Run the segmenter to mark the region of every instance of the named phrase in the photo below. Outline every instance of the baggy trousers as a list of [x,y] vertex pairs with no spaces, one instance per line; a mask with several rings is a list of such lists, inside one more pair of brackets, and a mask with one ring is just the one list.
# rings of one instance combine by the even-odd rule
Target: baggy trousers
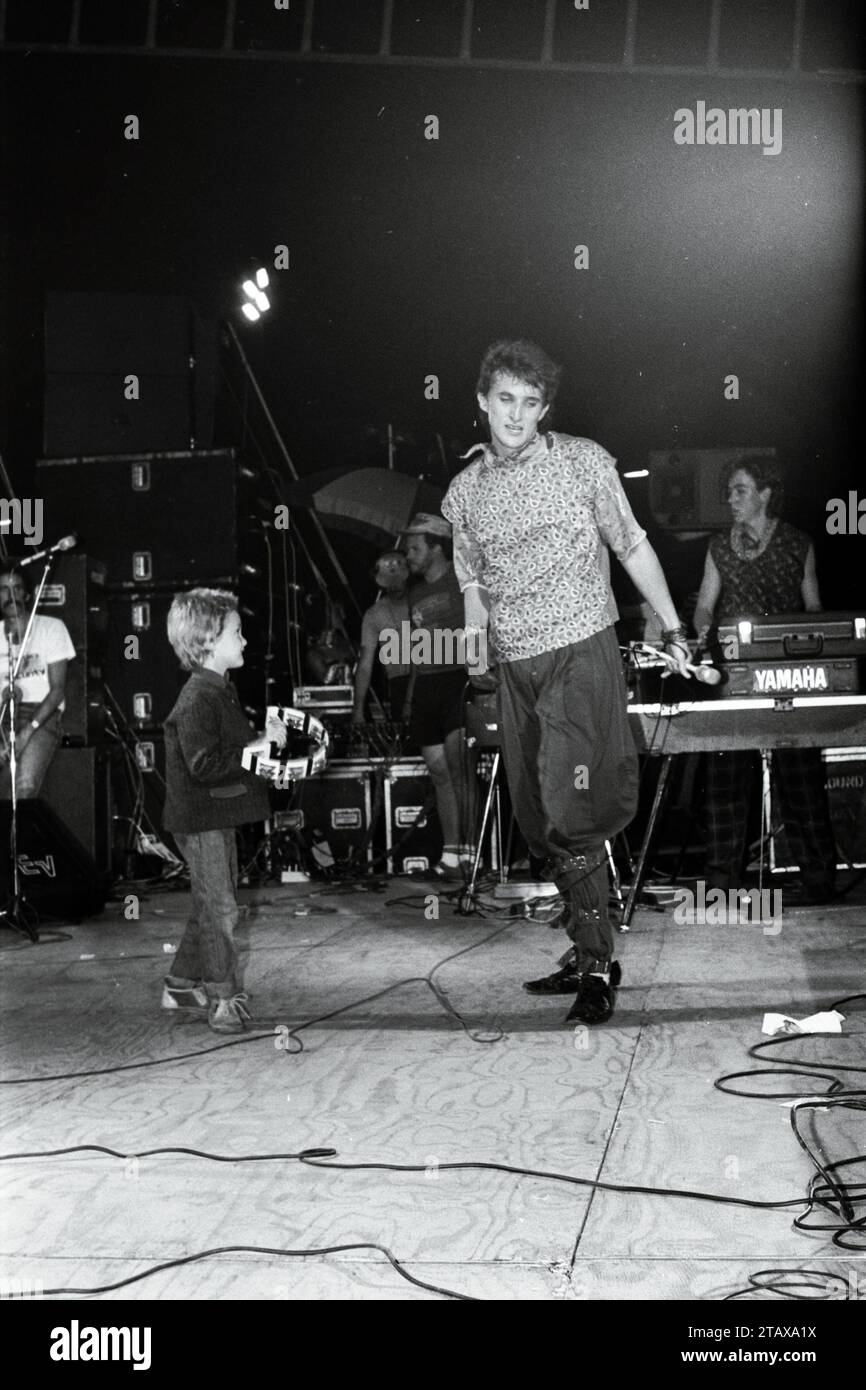
[[614,953],[614,935],[608,912],[608,875],[605,842],[630,824],[637,807],[638,759],[627,716],[627,693],[615,631],[609,627],[591,637],[540,655],[500,665],[500,733],[503,759],[516,820],[532,854],[549,861],[553,877],[571,910],[568,931],[575,944],[578,969],[587,970],[608,964]]

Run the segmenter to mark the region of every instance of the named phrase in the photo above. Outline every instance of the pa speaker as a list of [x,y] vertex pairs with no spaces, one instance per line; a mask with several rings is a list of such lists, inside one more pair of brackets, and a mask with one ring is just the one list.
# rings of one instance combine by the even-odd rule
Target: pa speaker
[[[104,909],[106,897],[103,881],[93,860],[50,807],[40,798],[18,802],[17,829],[17,856],[21,892],[41,918],[49,917],[77,921],[98,914]],[[0,807],[0,899],[9,900],[13,885],[10,845],[12,808],[10,802],[1,802]]]
[[191,413],[191,386],[185,377],[136,374],[135,396],[129,399],[129,375],[88,373],[49,374],[46,381],[44,428],[44,452],[51,456],[134,453],[145,450],[187,450],[194,441]]
[[76,530],[84,549],[100,556],[106,565],[108,586],[138,589],[141,585],[177,588],[204,582],[233,582],[238,572],[236,504],[237,470],[233,450],[220,450],[94,458],[69,458],[37,461],[37,478],[47,512],[67,529]]
[[105,713],[103,690],[103,670],[108,628],[108,607],[105,590],[106,570],[101,562],[79,553],[56,555],[40,603],[39,613],[64,621],[77,655],[67,666],[65,705],[62,718],[64,735],[72,742],[82,744],[98,740],[104,731]]
[[48,293],[45,301],[45,454],[58,456],[101,454],[206,447],[212,441],[216,360],[216,327],[199,319],[190,301],[182,296],[105,292]]
[[109,751],[106,747],[61,747],[55,753],[41,788],[41,798],[62,823],[83,850],[93,861],[97,872],[104,877],[110,873],[112,832]]
[[174,594],[155,591],[112,593],[109,602],[109,638],[105,670],[105,681],[111,700],[119,706],[126,723],[138,731],[161,728],[174,705],[188,676],[180,667],[177,657],[167,639],[166,621]]
[[[841,869],[866,869],[866,752],[861,748],[823,749],[822,757],[829,812],[837,849],[837,867]],[[782,867],[794,867],[794,857],[783,828],[775,836],[775,862]],[[771,793],[774,822],[781,818],[777,808],[776,794],[774,786]]]

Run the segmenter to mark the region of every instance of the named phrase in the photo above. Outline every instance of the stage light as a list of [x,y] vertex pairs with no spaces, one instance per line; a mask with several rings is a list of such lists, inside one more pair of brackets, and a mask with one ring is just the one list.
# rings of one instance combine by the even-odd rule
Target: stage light
[[242,283],[241,287],[245,300],[241,305],[241,309],[249,322],[255,322],[272,307],[268,297],[263,291],[270,284],[267,270],[261,267],[255,271],[255,278],[248,277]]

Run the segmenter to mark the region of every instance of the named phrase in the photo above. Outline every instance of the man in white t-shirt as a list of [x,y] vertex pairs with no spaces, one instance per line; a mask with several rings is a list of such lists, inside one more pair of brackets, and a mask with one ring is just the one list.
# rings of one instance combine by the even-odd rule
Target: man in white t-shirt
[[0,571],[0,754],[0,800],[11,799],[10,742],[10,659],[14,674],[17,782],[18,798],[36,798],[61,737],[61,714],[64,707],[67,663],[77,655],[65,624],[59,619],[38,615],[34,618],[23,654],[19,657],[32,606],[32,591],[24,572],[8,566]]

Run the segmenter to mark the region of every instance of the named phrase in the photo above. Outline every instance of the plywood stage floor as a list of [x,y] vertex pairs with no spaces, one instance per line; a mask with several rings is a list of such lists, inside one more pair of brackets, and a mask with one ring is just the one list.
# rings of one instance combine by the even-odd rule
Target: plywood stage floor
[[[770,1267],[823,1269],[866,1293],[864,1257],[834,1248],[828,1233],[804,1235],[791,1228],[795,1212],[617,1192],[487,1169],[447,1170],[448,1163],[504,1164],[613,1184],[685,1189],[765,1201],[802,1197],[814,1169],[793,1135],[786,1101],[732,1097],[713,1089],[714,1078],[763,1064],[748,1059],[767,1009],[803,1017],[865,987],[866,941],[865,897],[828,909],[787,909],[777,936],[759,928],[677,925],[671,911],[638,910],[630,933],[619,937],[623,976],[615,1019],[600,1029],[565,1025],[570,1000],[529,997],[520,982],[550,970],[565,940],[542,923],[518,918],[457,916],[443,899],[438,920],[424,917],[424,885],[394,879],[381,892],[316,884],[247,890],[241,935],[255,1027],[240,1045],[160,1009],[160,982],[183,926],[187,900],[183,893],[154,892],[142,899],[140,920],[125,920],[121,903],[111,903],[102,918],[69,928],[50,923],[39,946],[1,934],[3,1076],[8,1080],[90,1071],[94,1075],[3,1087],[3,1154],[102,1144],[127,1157],[91,1153],[21,1159],[0,1165],[4,1189],[1,1276],[41,1288],[90,1289],[197,1252],[243,1245],[283,1250],[370,1244],[388,1248],[415,1279],[481,1300],[717,1300],[747,1283],[749,1274]],[[442,1296],[407,1283],[379,1250],[364,1248],[302,1258],[231,1251],[156,1274],[106,1297],[164,1300],[433,1299]],[[184,1147],[226,1156],[292,1154],[311,1148],[336,1148],[339,1163],[416,1165],[419,1172],[316,1170],[293,1159],[228,1164],[190,1155],[142,1156],[159,1147]],[[801,1040],[797,1053],[817,1060],[863,1066],[866,1011],[852,1007],[842,1036]],[[817,1116],[815,1130],[830,1161],[864,1151],[864,1113],[844,1109]],[[808,1082],[784,1078],[759,1086],[811,1094]],[[432,978],[459,1021],[423,978],[448,957]],[[845,1085],[864,1087],[863,1075],[849,1073]]]

